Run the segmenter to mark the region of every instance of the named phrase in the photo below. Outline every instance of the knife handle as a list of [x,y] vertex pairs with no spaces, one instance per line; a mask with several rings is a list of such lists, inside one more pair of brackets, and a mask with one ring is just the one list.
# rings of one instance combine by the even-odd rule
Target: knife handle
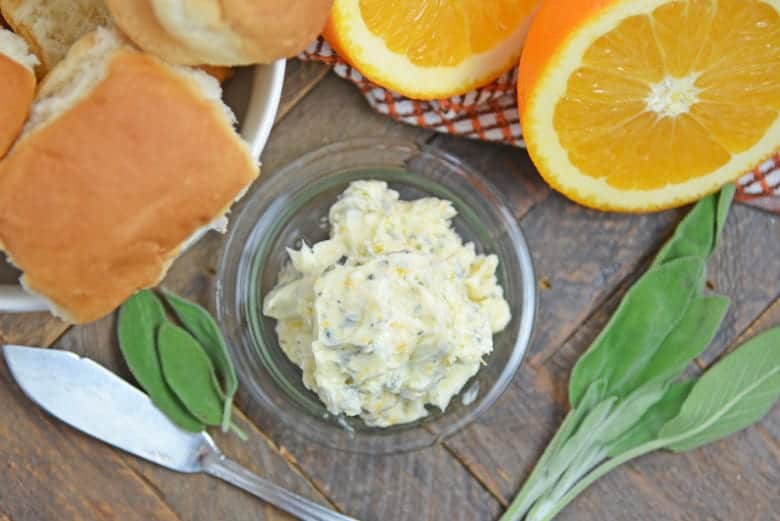
[[202,462],[204,471],[209,474],[246,491],[292,515],[304,521],[359,521],[351,517],[342,514],[295,494],[256,475],[244,467],[221,454],[215,454],[205,457]]

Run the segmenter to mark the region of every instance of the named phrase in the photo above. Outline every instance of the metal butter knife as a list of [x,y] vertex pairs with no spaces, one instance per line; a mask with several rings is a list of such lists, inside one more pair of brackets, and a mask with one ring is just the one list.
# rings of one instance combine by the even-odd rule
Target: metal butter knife
[[152,403],[146,395],[108,370],[91,360],[66,351],[10,345],[4,345],[3,350],[8,367],[16,381],[28,397],[49,413],[75,428],[118,448],[173,470],[186,473],[206,472],[250,493],[305,521],[357,521],[353,518],[338,513],[288,491],[261,478],[223,455],[208,434],[183,431],[170,422]]

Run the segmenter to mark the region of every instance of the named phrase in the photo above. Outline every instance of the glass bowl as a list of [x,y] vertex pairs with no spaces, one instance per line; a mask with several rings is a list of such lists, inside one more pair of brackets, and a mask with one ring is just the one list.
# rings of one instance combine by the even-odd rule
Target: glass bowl
[[[507,387],[521,363],[529,343],[536,306],[535,281],[531,259],[524,236],[507,202],[491,182],[452,156],[424,146],[383,139],[362,139],[330,145],[305,155],[264,180],[232,222],[230,232],[220,260],[215,293],[217,315],[239,374],[243,393],[275,427],[291,428],[309,439],[331,448],[368,453],[390,453],[428,447],[460,430],[493,404]],[[474,242],[478,253],[495,253],[499,259],[497,275],[513,314],[508,328],[494,336],[494,349],[483,366],[443,412],[431,406],[429,416],[416,422],[385,428],[368,427],[360,419],[331,415],[315,394],[304,387],[300,369],[288,360],[278,345],[274,320],[262,315],[262,298],[275,286],[280,269],[288,260],[286,247],[298,248],[303,239],[310,245],[328,237],[327,211],[350,182],[363,179],[384,180],[406,200],[430,196],[451,200],[459,214],[452,222],[463,240]]]

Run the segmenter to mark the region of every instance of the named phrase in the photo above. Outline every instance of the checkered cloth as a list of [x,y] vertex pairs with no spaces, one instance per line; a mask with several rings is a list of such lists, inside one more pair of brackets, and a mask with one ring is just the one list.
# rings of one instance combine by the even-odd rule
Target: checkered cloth
[[[402,122],[440,132],[488,141],[501,142],[524,148],[516,100],[517,69],[507,72],[492,83],[463,95],[441,100],[425,101],[412,100],[387,90],[369,81],[339,57],[321,37],[298,56],[300,60],[321,62],[331,66],[337,75],[354,83],[362,92],[373,109]],[[736,200],[780,214],[780,150],[776,155],[742,177],[737,184]]]

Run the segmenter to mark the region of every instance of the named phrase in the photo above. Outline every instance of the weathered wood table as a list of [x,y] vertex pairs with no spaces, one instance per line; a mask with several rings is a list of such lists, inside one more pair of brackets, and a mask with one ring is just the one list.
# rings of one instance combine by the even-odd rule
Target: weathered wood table
[[[245,444],[234,437],[218,438],[226,452],[262,475],[294,491],[363,520],[392,521],[476,521],[497,519],[525,478],[566,411],[566,384],[571,366],[606,321],[625,289],[642,271],[683,214],[680,210],[642,217],[599,213],[576,206],[545,187],[522,150],[441,136],[395,123],[371,112],[355,88],[332,76],[319,64],[291,63],[278,123],[264,155],[265,176],[304,153],[328,143],[353,137],[393,135],[455,152],[493,179],[513,201],[517,218],[521,221],[535,259],[540,297],[534,340],[524,366],[500,401],[474,425],[435,448],[403,455],[372,457],[328,451],[275,426],[240,401],[239,425],[251,436]],[[43,414],[12,384],[6,367],[0,361],[0,521],[128,520],[234,521],[289,518],[284,514],[237,490],[208,477],[175,474],[109,448]],[[780,409],[775,408],[761,424],[726,440],[685,455],[653,454],[617,470],[592,487],[559,517],[564,520],[708,520],[739,521],[780,519]],[[701,370],[744,337],[780,323],[780,218],[738,205],[732,211],[722,245],[711,263],[709,285],[732,298],[731,310],[712,348],[701,357],[693,371]],[[87,326],[71,328],[45,314],[0,316],[0,342],[59,347],[90,356],[127,378],[115,339],[115,316]],[[164,285],[189,297],[207,302],[223,237],[212,233],[175,263]]]

